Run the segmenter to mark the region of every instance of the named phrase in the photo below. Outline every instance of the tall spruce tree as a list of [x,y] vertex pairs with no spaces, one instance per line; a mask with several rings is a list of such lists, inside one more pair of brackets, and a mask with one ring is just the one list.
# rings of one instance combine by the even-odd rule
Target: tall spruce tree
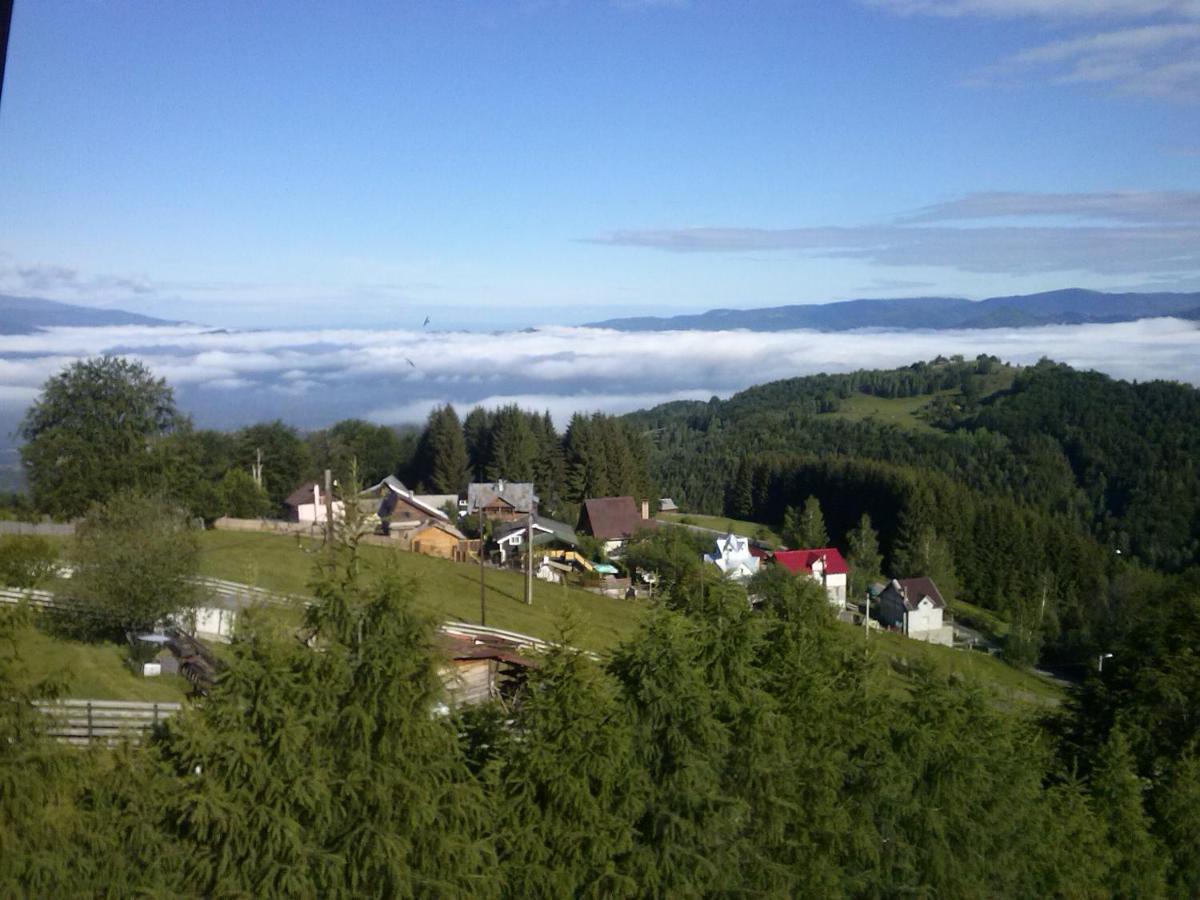
[[568,499],[574,503],[581,503],[588,498],[609,496],[613,495],[613,486],[610,480],[602,435],[599,434],[598,418],[576,413],[571,420],[564,441],[564,449],[566,458]]
[[491,445],[493,413],[483,408],[477,406],[470,411],[462,423],[472,479],[481,483],[486,477],[491,463]]
[[492,431],[491,446],[491,457],[487,473],[490,480],[502,479],[515,482],[527,482],[533,480],[539,451],[538,442],[530,423],[530,416],[515,405],[504,406],[496,412]]
[[645,787],[642,774],[634,765],[632,734],[627,714],[616,693],[614,680],[566,642],[555,644],[531,677],[523,702],[519,706],[498,775],[498,819],[495,830],[506,896],[520,897],[631,897],[640,895],[638,883],[621,870],[621,862],[634,846],[633,820]]
[[461,495],[465,493],[470,479],[470,463],[461,423],[452,405],[448,405],[432,412],[429,427],[430,434],[429,443],[430,460],[429,471],[429,484],[436,493]]
[[800,546],[804,548],[823,548],[829,546],[829,538],[819,500],[814,496],[810,495],[806,500],[799,521],[799,532]]
[[743,457],[737,464],[732,480],[727,484],[725,502],[725,514],[731,518],[740,519],[749,519],[753,512],[752,505],[752,492],[753,484],[751,472],[747,460]]
[[1157,842],[1152,834],[1144,803],[1144,784],[1136,773],[1134,759],[1123,733],[1116,727],[1100,749],[1099,756],[1091,781],[1092,800],[1096,813],[1106,825],[1106,841],[1108,861],[1105,885],[1114,897],[1158,897],[1164,894],[1164,860]]
[[855,598],[863,598],[870,584],[882,577],[883,560],[879,549],[878,536],[873,528],[870,516],[864,511],[857,526],[847,534],[848,554],[847,560],[850,570],[850,586],[851,596]]
[[693,625],[680,613],[660,610],[652,612],[636,638],[615,653],[611,665],[633,719],[635,760],[645,773],[649,786],[635,820],[636,841],[623,868],[643,896],[665,897],[720,893],[736,882],[737,861],[733,841],[746,804],[726,793],[721,774],[730,749],[730,735],[713,710],[713,698],[700,667]]

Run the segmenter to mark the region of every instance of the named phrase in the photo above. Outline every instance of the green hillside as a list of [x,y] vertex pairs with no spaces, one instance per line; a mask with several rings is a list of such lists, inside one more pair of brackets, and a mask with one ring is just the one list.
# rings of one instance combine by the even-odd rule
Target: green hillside
[[182,676],[168,675],[152,678],[144,678],[134,673],[127,664],[124,647],[108,642],[85,642],[56,637],[31,625],[21,629],[14,639],[22,666],[34,681],[54,675],[66,681],[65,696],[70,698],[135,701],[181,701],[191,687]]
[[[524,604],[524,580],[518,572],[486,570],[487,625],[548,639],[555,637],[568,611],[576,630],[572,642],[586,649],[601,651],[610,648],[632,633],[643,605],[612,599],[574,588],[534,581],[533,606]],[[283,535],[206,531],[201,537],[200,567],[202,575],[237,581],[283,593],[308,595],[317,543]],[[442,618],[478,623],[480,615],[479,567],[376,546],[362,547],[364,574],[369,578],[389,567],[415,582],[418,599]]]
[[[590,650],[607,651],[632,634],[646,604],[602,597],[582,590],[534,581],[534,606],[524,605],[524,581],[518,573],[487,569],[487,624],[547,639],[555,637],[564,613],[569,609],[575,623],[574,644]],[[204,575],[243,582],[279,592],[303,595],[308,593],[314,555],[319,545],[287,536],[209,531],[202,536],[201,570]],[[1054,703],[1062,694],[1053,683],[989,656],[919,643],[888,634],[872,635],[874,651],[898,662],[898,683],[903,691],[905,666],[920,659],[943,673],[973,676],[994,690],[1001,699]],[[419,598],[440,617],[475,623],[479,621],[479,567],[376,546],[362,548],[367,578],[389,565],[415,581]]]

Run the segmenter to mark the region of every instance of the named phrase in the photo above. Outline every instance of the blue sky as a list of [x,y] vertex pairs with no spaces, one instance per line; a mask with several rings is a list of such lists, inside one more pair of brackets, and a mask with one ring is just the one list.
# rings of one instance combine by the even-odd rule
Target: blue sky
[[738,0],[541,0],[362,3],[190,3],[17,0],[0,119],[0,292],[106,305],[227,326],[412,326],[428,315],[444,327],[574,323],[617,315],[886,296],[946,294],[975,297],[1065,287],[1200,290],[1200,3],[1195,0]]

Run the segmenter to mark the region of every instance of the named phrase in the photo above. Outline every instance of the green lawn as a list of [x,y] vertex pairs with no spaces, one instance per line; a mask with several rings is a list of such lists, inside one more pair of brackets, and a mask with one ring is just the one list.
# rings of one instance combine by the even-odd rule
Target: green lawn
[[67,682],[65,696],[69,698],[138,701],[181,701],[191,686],[183,677],[174,675],[146,678],[135,675],[125,661],[125,647],[112,643],[88,643],[60,638],[46,633],[31,625],[18,633],[18,654],[22,665],[36,681],[55,674],[66,676]]
[[[596,652],[610,649],[632,632],[644,607],[642,603],[606,598],[574,588],[534,581],[533,606],[524,604],[524,580],[518,572],[486,570],[486,608],[488,625],[546,639],[555,638],[568,609],[574,623],[573,644]],[[203,575],[242,582],[278,592],[308,595],[318,544],[284,535],[215,531],[202,534],[200,568]],[[478,623],[480,616],[479,567],[376,546],[362,547],[363,574],[368,579],[389,566],[416,583],[418,598],[441,618]]]
[[995,612],[974,605],[960,599],[955,599],[948,606],[949,611],[957,622],[979,631],[998,643],[1002,642],[1009,630],[1009,623]]
[[1015,667],[996,657],[977,651],[959,650],[912,640],[896,633],[872,631],[869,640],[874,652],[902,663],[928,662],[937,671],[946,675],[955,674],[972,678],[988,686],[1000,701],[1053,705],[1062,701],[1064,695],[1060,687],[1053,682],[1030,671]]
[[879,424],[893,425],[909,431],[931,433],[938,431],[917,413],[932,402],[936,396],[947,396],[959,393],[955,391],[943,391],[938,394],[895,398],[884,398],[856,392],[841,402],[841,409],[821,415],[853,421],[869,421]]
[[742,536],[753,537],[761,533],[764,541],[774,547],[782,546],[782,540],[777,532],[763,524],[725,517],[704,515],[691,513],[658,513],[657,518],[665,521],[697,526],[727,533],[731,531]]

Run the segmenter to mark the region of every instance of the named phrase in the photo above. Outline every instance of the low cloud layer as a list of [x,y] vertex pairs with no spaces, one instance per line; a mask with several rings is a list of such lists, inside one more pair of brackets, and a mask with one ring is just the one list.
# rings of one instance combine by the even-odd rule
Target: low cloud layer
[[180,404],[201,426],[229,428],[277,417],[306,429],[354,416],[385,423],[421,422],[435,404],[450,402],[462,409],[515,402],[535,409],[549,409],[561,428],[574,411],[622,412],[672,400],[724,396],[753,384],[810,373],[893,367],[941,355],[990,353],[1012,362],[1031,363],[1044,356],[1125,378],[1180,380],[1200,385],[1200,328],[1188,321],[1158,319],[1122,324],[931,332],[693,332],[629,333],[566,327],[494,334],[397,330],[288,330],[214,332],[192,327],[61,328],[31,335],[0,336],[0,418],[9,434],[43,382],[75,359],[109,352],[139,358],[175,386]]

